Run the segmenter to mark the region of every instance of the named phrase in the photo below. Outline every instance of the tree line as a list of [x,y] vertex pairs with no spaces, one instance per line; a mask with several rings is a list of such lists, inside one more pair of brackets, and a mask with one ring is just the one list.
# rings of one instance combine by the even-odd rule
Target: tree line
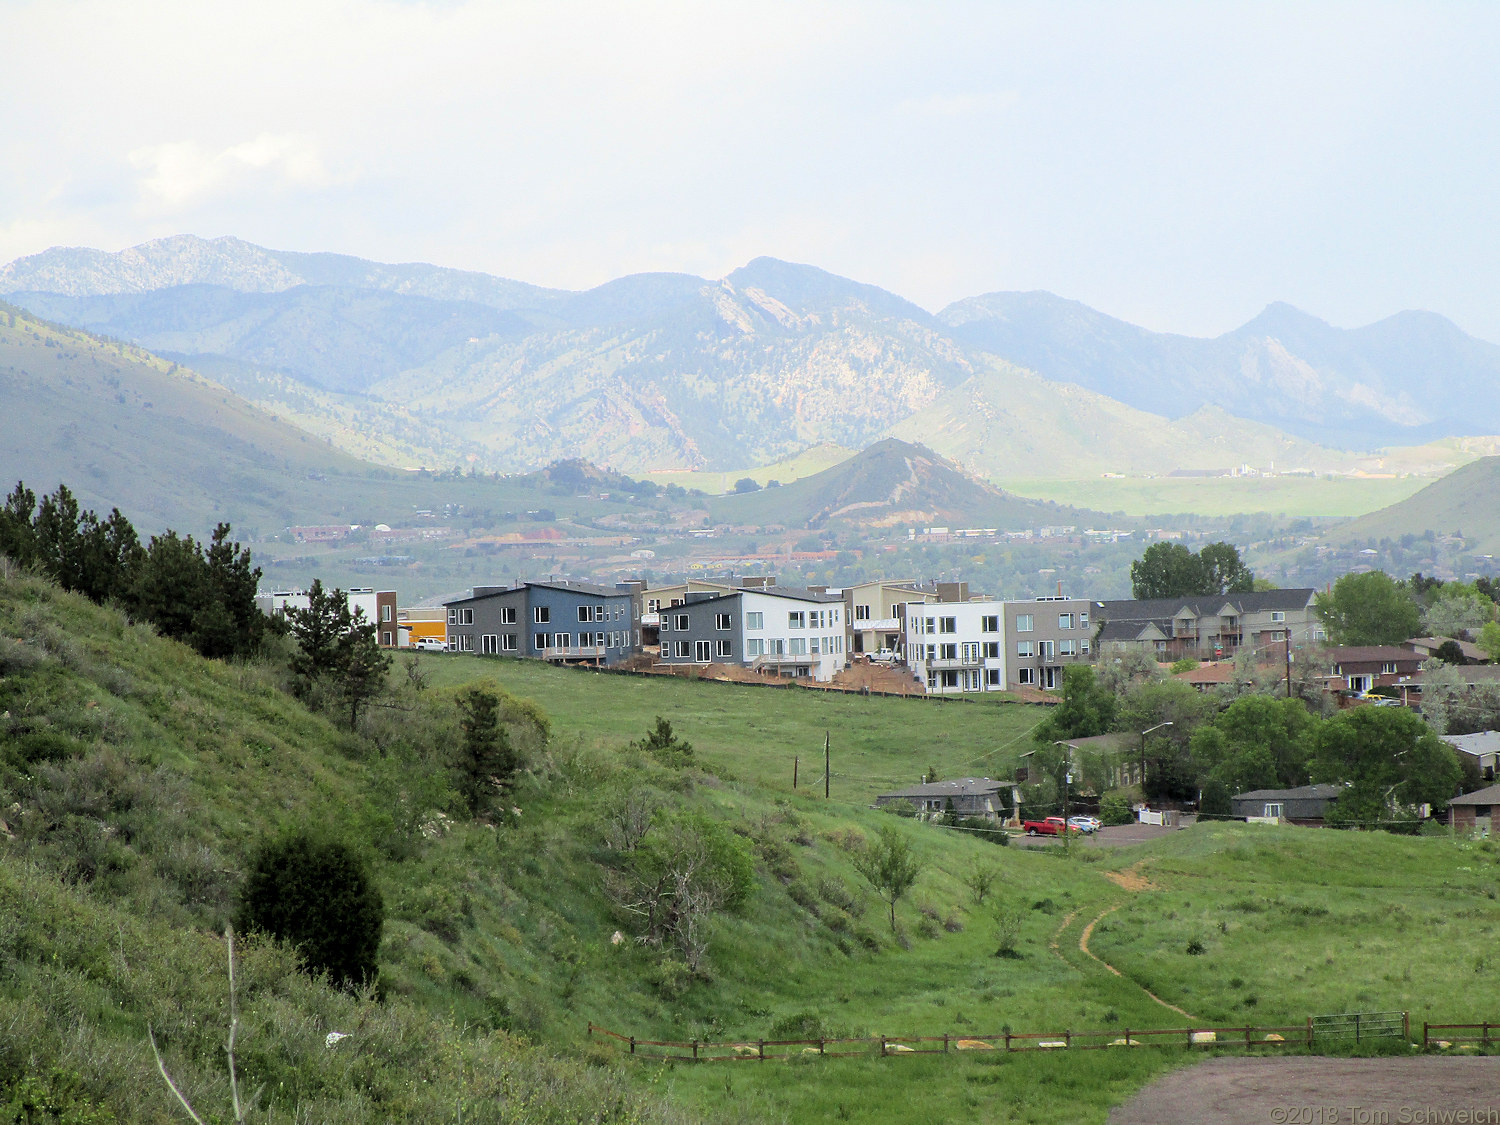
[[20,481],[0,509],[0,555],[98,603],[114,602],[135,620],[149,621],[161,634],[187,643],[207,658],[247,656],[259,647],[266,623],[254,600],[262,570],[252,566],[249,551],[230,539],[230,524],[219,522],[207,543],[169,530],[144,543],[128,519],[116,507],[104,518],[82,507],[65,484],[40,499]]

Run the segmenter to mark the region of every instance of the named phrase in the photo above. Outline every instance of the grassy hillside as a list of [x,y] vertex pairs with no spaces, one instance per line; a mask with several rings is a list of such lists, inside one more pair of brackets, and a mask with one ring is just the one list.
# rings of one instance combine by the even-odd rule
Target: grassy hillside
[[1407,477],[1398,478],[1280,477],[1226,477],[1204,478],[1138,477],[1056,480],[1019,478],[1002,480],[1002,486],[1016,495],[1068,505],[1085,505],[1135,518],[1172,513],[1189,513],[1210,517],[1268,513],[1288,518],[1350,518],[1364,515],[1411,496],[1431,482],[1431,478]]
[[1092,513],[1017,498],[975,478],[926,447],[886,438],[839,464],[777,488],[752,493],[723,495],[709,502],[714,518],[736,524],[783,524],[790,528],[820,528],[838,524],[987,526],[1009,528],[1073,522]]
[[820,443],[782,460],[758,467],[721,471],[658,471],[647,474],[647,479],[662,485],[673,484],[711,494],[731,493],[739,480],[749,478],[763,487],[772,479],[785,484],[830,468],[856,455],[854,450],[828,443]]
[[1473,551],[1490,554],[1500,552],[1500,521],[1493,502],[1500,485],[1500,457],[1490,456],[1466,465],[1407,498],[1364,516],[1337,530],[1330,538],[1335,542],[1355,547],[1376,543],[1383,539],[1397,540],[1406,535],[1420,536],[1428,530],[1440,536],[1461,533]]
[[[389,910],[379,964],[383,1003],[337,995],[298,977],[283,951],[252,941],[243,958],[246,1085],[266,1083],[274,1120],[445,1120],[461,1100],[465,1120],[669,1120],[699,1112],[737,1120],[906,1122],[917,1103],[930,1120],[1103,1121],[1108,1109],[1186,1055],[1178,1050],[808,1061],[805,1065],[670,1067],[623,1060],[617,1047],[587,1039],[588,1020],[642,1037],[746,1039],[824,1035],[1173,1027],[1186,1018],[1147,997],[1143,984],[1202,1021],[1298,1022],[1314,1011],[1408,1007],[1415,1019],[1490,1019],[1496,848],[1442,840],[1214,825],[1122,851],[1003,848],[870,810],[873,794],[933,767],[944,776],[1008,771],[1040,714],[1017,704],[884,699],[556,669],[532,662],[431,654],[393,675],[393,693],[357,733],[341,732],[285,695],[274,665],[219,666],[33,579],[0,582],[0,709],[6,712],[0,790],[0,1001],[0,1106],[24,1073],[46,1074],[62,1096],[130,1121],[172,1118],[144,1040],[147,1022],[161,1031],[170,1065],[195,1095],[224,1106],[222,945],[213,937],[233,900],[249,847],[283,824],[325,824],[368,855]],[[633,800],[723,825],[754,859],[748,902],[711,920],[703,971],[631,938],[639,931],[602,888],[629,864],[608,829]],[[458,736],[451,690],[483,677],[551,714],[551,739],[524,744],[528,765],[502,824],[474,823],[456,802],[446,763]],[[925,865],[913,893],[899,905],[897,934],[852,864],[852,849],[885,826],[903,833]],[[1000,907],[1019,918],[1018,959],[998,958],[990,911],[974,905],[962,877],[976,863],[996,868]],[[661,714],[695,747],[688,765],[667,765],[630,747]],[[833,737],[832,799],[816,786],[825,731]],[[1115,977],[1078,945],[1091,922],[1094,952],[1122,968]],[[802,754],[803,789],[791,790],[792,755]],[[353,1033],[333,1051],[322,1045],[331,1030]]]

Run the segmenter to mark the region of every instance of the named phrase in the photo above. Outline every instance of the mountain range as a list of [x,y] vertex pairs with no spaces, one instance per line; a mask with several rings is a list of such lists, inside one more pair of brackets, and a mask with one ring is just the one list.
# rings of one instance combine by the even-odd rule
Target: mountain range
[[386,265],[340,255],[271,251],[237,239],[177,236],[116,253],[59,247],[0,267],[0,293],[40,316],[139,344],[214,378],[294,424],[384,464],[524,469],[573,456],[631,471],[678,468],[736,469],[769,462],[824,441],[857,449],[887,436],[917,441],[990,478],[1225,468],[1242,463],[1328,469],[1350,462],[1343,452],[1500,430],[1500,351],[1433,313],[1405,312],[1364,328],[1343,331],[1285,305],[1272,305],[1248,325],[1210,340],[1154,333],[1046,293],[995,293],[958,302],[934,315],[887,291],[804,266],[762,257],[716,281],[680,274],[635,274],[580,293],[428,265]]

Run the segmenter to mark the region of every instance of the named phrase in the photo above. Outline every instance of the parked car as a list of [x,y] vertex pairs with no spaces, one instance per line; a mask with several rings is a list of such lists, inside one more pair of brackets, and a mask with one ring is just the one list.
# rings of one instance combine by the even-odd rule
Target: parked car
[[1091,834],[1099,830],[1102,826],[1102,821],[1095,817],[1087,815],[1080,815],[1069,818],[1068,822],[1069,826],[1087,834]]
[[1069,832],[1075,832],[1080,830],[1067,824],[1061,816],[1052,816],[1040,821],[1024,821],[1022,826],[1025,834],[1034,836],[1039,835],[1063,835]]
[[446,650],[446,641],[441,638],[432,637],[418,639],[409,647],[421,651],[436,651],[440,652]]

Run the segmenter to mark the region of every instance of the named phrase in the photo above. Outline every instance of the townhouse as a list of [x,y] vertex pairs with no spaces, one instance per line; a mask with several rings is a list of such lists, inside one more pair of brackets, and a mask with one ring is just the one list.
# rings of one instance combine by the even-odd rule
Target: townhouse
[[659,610],[660,661],[666,664],[732,664],[785,677],[804,677],[826,683],[843,666],[846,658],[844,607],[841,596],[799,588],[769,587],[717,593],[688,593],[682,603]]
[[639,650],[639,635],[632,620],[633,591],[571,581],[524,582],[512,587],[476,586],[468,597],[443,603],[447,614],[446,638],[448,651],[536,658],[561,663],[618,663]]
[[1030,601],[1009,601],[1004,603],[1004,623],[1007,658],[1006,686],[1012,690],[1028,687],[1052,690],[1062,688],[1064,671],[1069,664],[1090,662],[1094,659],[1092,601],[1060,595],[1038,597]]
[[908,666],[931,695],[1004,690],[1007,684],[1006,651],[1002,629],[1005,603],[987,598],[963,602],[926,604],[907,607],[904,649]]
[[851,654],[865,654],[898,662],[905,659],[904,638],[907,606],[944,602],[965,602],[969,596],[967,582],[944,583],[889,580],[875,580],[846,587],[843,591],[846,622],[846,647]]
[[[404,647],[404,640],[398,625],[397,593],[393,591],[382,591],[371,588],[352,588],[345,591],[350,612],[359,616],[366,625],[373,624],[377,626],[376,641],[382,648]],[[309,595],[300,589],[256,594],[255,601],[257,608],[268,616],[284,616],[288,609],[306,610],[310,603]]]
[[1314,610],[1315,591],[1309,587],[1229,594],[1142,600],[1123,600],[1094,602],[1094,615],[1099,626],[1095,646],[1116,645],[1144,650],[1163,663],[1188,658],[1207,660],[1227,658],[1246,648],[1272,659],[1285,655],[1288,643],[1295,647],[1321,643],[1327,638]]

